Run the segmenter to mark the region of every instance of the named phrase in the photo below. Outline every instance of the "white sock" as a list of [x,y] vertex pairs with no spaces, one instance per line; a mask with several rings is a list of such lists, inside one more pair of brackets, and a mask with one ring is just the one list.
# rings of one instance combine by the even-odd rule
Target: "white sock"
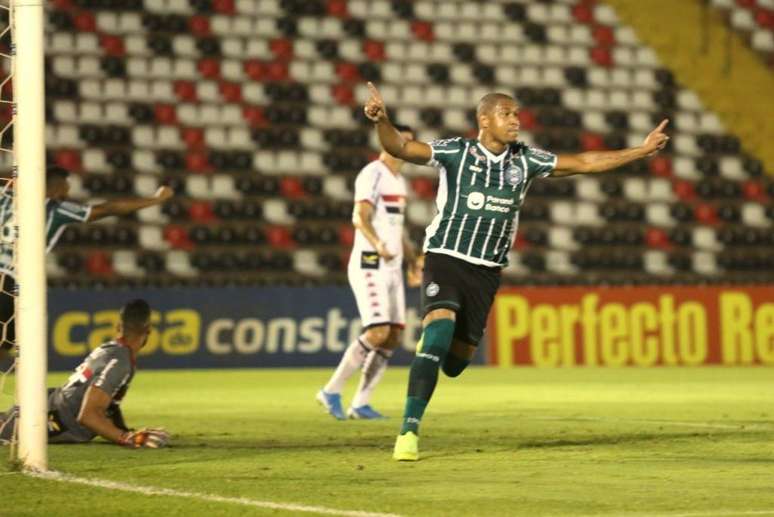
[[352,402],[352,407],[360,407],[369,404],[372,392],[383,376],[388,364],[389,359],[393,353],[391,350],[381,349],[374,349],[368,355],[363,365],[362,373],[358,389]]
[[374,348],[365,340],[364,336],[361,336],[348,346],[337,368],[327,384],[323,389],[326,393],[340,393],[346,382],[356,371],[362,367],[368,354]]

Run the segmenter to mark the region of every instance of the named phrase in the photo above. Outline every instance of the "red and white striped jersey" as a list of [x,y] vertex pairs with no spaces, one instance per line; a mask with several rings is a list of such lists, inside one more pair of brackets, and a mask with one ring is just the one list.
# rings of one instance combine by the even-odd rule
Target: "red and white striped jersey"
[[[386,243],[388,250],[396,256],[384,266],[397,268],[401,267],[403,253],[402,238],[407,188],[405,179],[401,174],[392,172],[383,162],[377,160],[368,164],[359,172],[355,184],[355,203],[365,201],[371,203],[374,208],[372,223],[378,237]],[[352,253],[359,257],[364,252],[375,252],[374,248],[360,231],[356,231]]]

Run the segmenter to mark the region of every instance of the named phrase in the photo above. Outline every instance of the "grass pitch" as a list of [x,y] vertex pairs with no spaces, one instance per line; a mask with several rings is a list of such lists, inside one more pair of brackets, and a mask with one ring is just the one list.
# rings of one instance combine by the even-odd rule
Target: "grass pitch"
[[[0,462],[0,516],[141,515],[299,515],[302,509],[271,509],[241,505],[229,499],[203,501],[199,495],[321,507],[332,510],[389,513],[404,515],[669,515],[676,516],[774,515],[774,370],[762,368],[648,369],[508,369],[472,368],[457,379],[442,379],[423,423],[419,463],[395,463],[390,457],[402,410],[407,370],[393,367],[378,388],[373,405],[393,417],[384,421],[334,421],[315,404],[314,395],[330,373],[328,369],[138,372],[123,408],[130,426],[164,426],[173,433],[174,446],[164,450],[128,450],[97,441],[88,445],[50,446],[50,467],[81,478],[182,491],[189,495],[146,495],[21,476]],[[63,381],[65,374],[51,375],[51,385]],[[3,407],[11,404],[9,396],[0,396]]]

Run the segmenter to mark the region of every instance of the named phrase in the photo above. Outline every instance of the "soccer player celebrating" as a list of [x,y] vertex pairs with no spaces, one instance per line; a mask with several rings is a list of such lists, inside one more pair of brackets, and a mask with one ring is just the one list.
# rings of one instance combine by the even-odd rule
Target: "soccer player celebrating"
[[[407,189],[405,180],[400,173],[404,161],[382,151],[378,159],[368,164],[359,172],[355,184],[355,203],[353,218],[356,233],[348,267],[349,282],[355,296],[364,331],[346,350],[337,368],[327,384],[318,393],[316,398],[334,418],[345,420],[340,393],[345,383],[357,369],[362,369],[361,380],[347,415],[355,419],[374,419],[384,417],[370,406],[371,394],[383,375],[393,351],[401,341],[405,318],[405,299],[402,266],[404,256],[411,270],[415,265],[415,248],[405,236],[403,228],[405,202]],[[414,134],[408,126],[395,125],[402,140],[411,140]]]
[[[58,166],[49,166],[46,170],[46,251],[50,251],[56,244],[63,232],[66,225],[71,223],[92,222],[110,216],[127,215],[144,208],[164,203],[173,196],[173,192],[169,187],[163,186],[159,188],[153,197],[145,198],[141,197],[118,199],[92,205],[82,204],[67,200],[69,190],[68,171]],[[13,205],[13,196],[6,192],[0,200],[0,225],[3,229],[3,240],[0,244],[0,284],[2,288],[0,294],[0,360],[15,345],[15,333],[14,310],[15,305],[14,252],[13,241],[15,237]]]
[[555,177],[603,172],[656,153],[665,146],[669,138],[664,132],[667,119],[649,134],[641,146],[617,151],[588,152],[570,155],[555,155],[519,142],[519,105],[512,97],[501,93],[486,94],[479,102],[476,113],[479,133],[476,139],[454,138],[427,143],[406,139],[391,125],[385,105],[377,89],[369,82],[370,97],[364,107],[365,115],[375,123],[379,139],[385,151],[400,159],[418,164],[428,164],[439,170],[440,183],[436,201],[438,213],[427,229],[424,247],[426,254],[422,286],[423,330],[410,371],[403,423],[394,448],[394,460],[417,461],[419,425],[437,382],[439,368],[450,377],[459,376],[469,363],[483,334],[487,316],[500,283],[500,271],[506,265],[517,227],[519,211],[530,183],[536,178]]
[[[151,330],[151,309],[146,301],[139,299],[128,302],[121,310],[116,339],[104,344],[92,351],[70,377],[64,386],[50,391],[48,402],[48,443],[80,443],[87,442],[98,436],[122,446],[133,448],[145,447],[154,448],[165,446],[169,440],[169,434],[162,429],[149,429],[131,430],[125,424],[119,405],[126,394],[134,375],[137,354],[146,343]],[[0,417],[0,441],[10,441],[19,409],[13,407],[4,417]]]

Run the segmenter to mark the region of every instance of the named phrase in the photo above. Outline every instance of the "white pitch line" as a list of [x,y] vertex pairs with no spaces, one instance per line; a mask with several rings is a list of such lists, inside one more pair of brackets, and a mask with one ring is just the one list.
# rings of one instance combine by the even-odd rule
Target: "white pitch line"
[[610,422],[629,423],[646,424],[664,426],[683,427],[717,429],[732,430],[774,430],[770,426],[753,424],[717,424],[698,422],[663,420],[633,419],[609,417],[560,417],[544,416],[542,417],[523,417],[523,419],[528,420],[559,421],[578,421],[601,422]]
[[83,478],[55,472],[47,472],[41,473],[29,472],[25,474],[35,478],[78,484],[113,490],[151,495],[177,497],[209,502],[223,503],[293,512],[300,512],[351,517],[400,517],[396,514],[342,510],[330,508],[289,503],[279,503],[240,497],[228,497],[202,493],[180,491],[172,489],[141,486],[112,481]]

